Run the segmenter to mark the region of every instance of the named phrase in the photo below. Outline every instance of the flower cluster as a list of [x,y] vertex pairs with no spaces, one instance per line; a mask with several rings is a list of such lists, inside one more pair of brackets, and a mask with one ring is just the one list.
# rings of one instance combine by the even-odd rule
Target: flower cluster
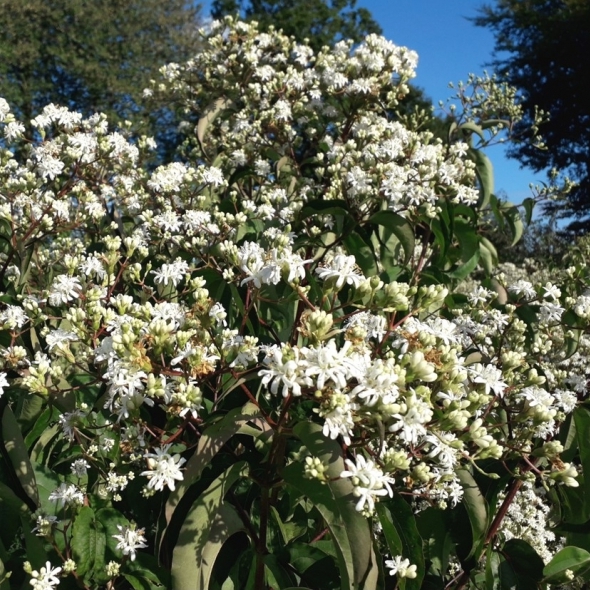
[[[31,571],[34,588],[51,588],[70,573],[89,588],[112,584],[120,575],[137,576],[144,549],[155,550],[182,580],[181,553],[172,544],[195,538],[200,549],[236,532],[268,525],[271,512],[287,544],[315,538],[314,518],[303,492],[319,490],[316,502],[346,503],[355,518],[381,518],[380,508],[405,497],[414,510],[454,509],[469,491],[465,477],[516,482],[524,474],[557,495],[577,486],[582,467],[568,425],[578,419],[587,396],[590,306],[585,255],[573,254],[564,277],[538,277],[512,272],[458,286],[491,247],[479,225],[479,206],[486,197],[468,127],[448,142],[408,125],[395,111],[405,96],[418,59],[414,53],[371,34],[358,48],[346,41],[316,53],[277,32],[259,34],[256,26],[228,19],[203,32],[204,49],[191,62],[163,67],[163,82],[153,89],[200,118],[193,138],[184,145],[184,160],[150,168],[148,158],[154,142],[111,129],[102,114],[88,118],[51,104],[32,121],[36,139],[27,142],[7,105],[0,100],[0,126],[5,147],[0,152],[0,393],[4,427],[19,450],[8,458],[0,476],[21,486],[11,501],[27,496],[33,530],[64,565]],[[423,574],[392,546],[384,566],[399,578],[413,579]],[[93,570],[77,547],[92,533],[102,563],[121,553],[128,559]],[[498,537],[523,536],[514,507]],[[555,549],[548,534],[533,547],[547,560]],[[531,503],[537,523],[549,530],[545,504]],[[306,440],[301,425],[317,427],[318,440]],[[535,493],[527,486],[513,506]],[[276,536],[252,535],[257,544]],[[515,498],[498,489],[493,498]],[[256,556],[273,554],[258,545]],[[303,482],[292,484],[299,467]]]

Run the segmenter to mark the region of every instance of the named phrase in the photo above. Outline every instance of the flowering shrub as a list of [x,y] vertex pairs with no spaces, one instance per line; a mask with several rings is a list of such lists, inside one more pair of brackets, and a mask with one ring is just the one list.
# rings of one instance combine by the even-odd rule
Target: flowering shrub
[[459,284],[478,267],[490,275],[497,257],[479,222],[490,207],[519,237],[533,203],[497,208],[489,160],[479,148],[509,130],[519,113],[509,93],[462,95],[464,118],[458,116],[445,143],[420,129],[420,119],[396,115],[417,61],[416,54],[373,35],[357,48],[343,42],[318,54],[277,33],[259,34],[255,26],[229,20],[211,25],[204,51],[187,64],[167,66],[157,92],[202,115],[192,141],[183,146],[190,159],[149,169],[152,140],[113,132],[100,114],[87,119],[51,104],[32,122],[37,140],[25,142],[22,127],[0,100],[0,124],[5,146],[0,155],[0,334],[2,445],[0,480],[0,588],[224,588],[532,588],[588,578],[590,548],[580,532],[590,516],[590,500],[582,474],[590,468],[590,412],[585,405],[590,301],[584,244],[572,251],[563,285],[488,277],[462,294]]

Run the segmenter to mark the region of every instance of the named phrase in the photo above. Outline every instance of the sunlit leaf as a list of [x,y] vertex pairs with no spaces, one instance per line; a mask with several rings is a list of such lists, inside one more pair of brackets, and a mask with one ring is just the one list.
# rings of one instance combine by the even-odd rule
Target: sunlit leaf
[[199,478],[202,471],[210,462],[228,440],[239,431],[241,427],[251,421],[255,422],[261,417],[258,408],[253,404],[249,402],[242,408],[236,408],[227,413],[224,417],[210,426],[204,431],[194,452],[187,462],[183,480],[178,483],[175,490],[171,492],[166,505],[166,519],[169,523],[176,508],[189,487]]
[[203,587],[200,581],[203,554],[212,526],[223,526],[219,520],[219,512],[226,494],[237,480],[247,474],[248,468],[245,462],[240,462],[232,465],[211,483],[209,487],[197,498],[189,510],[181,528],[173,554],[171,572],[173,590],[195,590]]
[[103,573],[105,568],[106,531],[103,523],[98,520],[93,510],[87,506],[83,506],[79,511],[74,521],[73,530],[72,534],[73,538],[72,544],[73,548],[73,555],[77,565],[77,573],[81,576],[85,576],[89,579],[96,578],[96,574]]
[[470,149],[469,154],[475,163],[476,167],[476,173],[480,186],[480,197],[478,205],[479,209],[485,209],[489,204],[490,198],[494,191],[494,186],[493,167],[491,162],[482,150]]
[[199,120],[197,126],[197,139],[203,153],[206,154],[206,150],[204,148],[204,140],[207,129],[210,124],[220,112],[230,104],[230,101],[224,98],[217,98],[215,102],[206,109],[204,114]]
[[24,491],[35,506],[39,506],[39,498],[34,471],[28,454],[26,445],[16,418],[11,410],[10,406],[6,405],[2,415],[2,433],[3,445],[13,469]]
[[572,546],[568,546],[557,552],[543,570],[544,581],[553,584],[562,584],[572,581],[569,572],[576,577],[582,577],[585,581],[590,581],[590,553],[583,549]]
[[392,556],[400,555],[409,560],[411,564],[417,566],[417,578],[402,580],[406,590],[417,590],[421,587],[425,565],[421,538],[417,528],[416,519],[410,506],[402,497],[396,494],[393,498],[377,503],[376,510],[380,521],[383,527],[389,550]]
[[487,503],[471,473],[466,468],[456,470],[456,474],[463,488],[463,498],[462,503],[466,509],[471,527],[472,537],[472,547],[470,555],[478,557],[485,540],[488,522],[488,514]]
[[382,226],[394,234],[398,239],[404,251],[405,257],[404,261],[407,263],[413,254],[415,247],[415,236],[414,231],[408,220],[392,211],[379,211],[370,217],[369,223]]

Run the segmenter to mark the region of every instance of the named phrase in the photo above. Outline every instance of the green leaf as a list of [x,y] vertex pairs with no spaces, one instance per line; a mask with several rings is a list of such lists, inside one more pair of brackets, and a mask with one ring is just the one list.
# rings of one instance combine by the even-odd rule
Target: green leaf
[[[332,509],[334,513],[332,523],[324,516],[332,534],[337,530],[338,536],[337,548],[341,550],[341,559],[349,550],[353,553],[351,558],[347,558],[346,569],[354,588],[360,588],[368,576],[372,576],[377,563],[373,548],[371,531],[368,520],[357,511],[355,507],[357,501],[353,494],[354,487],[348,478],[339,478],[345,468],[340,445],[335,441],[324,436],[320,425],[309,422],[301,422],[294,427],[294,432],[301,440],[310,452],[321,460],[322,464],[327,466],[326,475],[329,479],[328,486],[333,499]],[[340,526],[344,527],[343,536],[340,530]],[[326,487],[317,481],[322,489]],[[301,477],[306,482],[312,482]]]
[[524,210],[525,214],[525,220],[526,226],[530,224],[532,220],[533,211],[535,206],[535,199],[528,197],[522,202],[522,206]]
[[340,505],[337,501],[330,487],[317,480],[309,480],[305,478],[303,466],[299,463],[295,462],[285,468],[283,472],[283,478],[288,485],[303,493],[313,504],[323,518],[329,530],[336,549],[341,581],[341,589],[346,590],[354,590],[359,587],[355,582],[355,569],[353,559],[353,553],[349,537],[347,534],[346,525],[339,509]]
[[405,256],[404,263],[409,261],[415,249],[415,238],[414,231],[410,223],[403,217],[391,211],[379,211],[369,218],[368,223],[381,226],[392,232],[398,239],[404,251]]
[[320,214],[342,215],[350,217],[348,203],[343,200],[331,200],[317,199],[308,202],[301,210],[299,215],[301,219],[305,219]]
[[202,588],[201,581],[202,555],[212,526],[219,526],[218,516],[225,495],[237,480],[247,474],[248,468],[246,462],[240,462],[232,465],[217,478],[211,484],[195,501],[189,511],[179,533],[178,540],[173,552],[171,572],[172,578],[172,589],[177,590],[188,590]]
[[439,576],[444,576],[447,571],[449,563],[449,558],[453,544],[450,532],[450,525],[447,511],[437,508],[431,507],[420,512],[417,516],[417,524],[419,533],[423,540],[424,556],[425,560],[430,561],[432,571]]
[[488,510],[487,503],[471,473],[466,469],[458,469],[456,473],[464,491],[462,503],[466,509],[471,527],[472,535],[472,548],[469,555],[478,558],[484,545],[488,521]]
[[566,333],[564,346],[565,352],[564,360],[570,358],[579,348],[581,336],[584,332],[584,325],[580,317],[576,315],[572,309],[569,309],[562,314],[561,319],[564,329]]
[[129,583],[134,590],[151,590],[149,583],[145,580],[137,577],[134,575],[128,573],[124,573],[123,576]]
[[39,494],[37,488],[34,472],[20,428],[10,406],[6,405],[2,417],[2,432],[3,444],[13,469],[24,491],[37,508],[39,505]]
[[314,566],[317,563],[325,559],[332,559],[332,557],[313,544],[309,544],[302,542],[290,544],[288,548],[289,552],[289,562],[291,565],[299,575],[304,575],[307,569]]
[[14,492],[11,488],[2,482],[0,482],[0,505],[4,504],[11,512],[25,514],[30,512],[29,508]]
[[383,502],[381,502],[376,505],[376,511],[383,530],[383,532],[387,545],[392,556],[403,554],[403,546],[402,541],[398,533],[390,512]]
[[356,501],[352,493],[354,488],[348,479],[340,479],[339,475],[344,469],[341,449],[338,443],[323,436],[321,426],[308,422],[301,422],[295,426],[294,431],[313,455],[319,458],[327,466],[326,475],[330,478],[337,478],[324,485],[318,480],[305,479],[302,463],[292,463],[283,472],[284,479],[288,485],[306,496],[322,516],[330,532],[336,550],[342,589],[353,590],[362,588],[365,581],[370,585],[375,575],[377,563],[372,544],[372,536],[367,519],[355,510]]
[[492,274],[494,268],[498,263],[498,259],[497,252],[494,246],[487,238],[480,236],[480,246],[479,244],[480,261],[484,269],[487,274]]
[[502,552],[509,563],[519,581],[519,585],[525,590],[532,588],[541,580],[543,576],[544,562],[530,544],[520,539],[515,538],[508,541],[503,547]]
[[469,149],[469,154],[475,163],[476,167],[476,173],[480,186],[480,197],[478,205],[479,209],[485,209],[489,204],[490,198],[494,191],[493,165],[483,151],[474,149]]
[[485,135],[482,128],[478,125],[472,121],[468,121],[458,126],[459,130],[469,132],[469,134],[474,133],[480,137],[482,141],[485,141]]
[[576,577],[581,577],[587,581],[590,579],[590,553],[583,549],[571,545],[560,550],[543,569],[544,582],[554,584],[565,583],[572,580],[567,575],[568,570],[573,573]]
[[577,406],[573,413],[573,418],[576,432],[576,436],[584,477],[582,484],[584,491],[583,495],[584,499],[583,512],[590,515],[590,410],[583,406]]
[[271,554],[264,555],[264,561],[268,585],[272,588],[280,588],[291,587],[296,581],[289,571],[283,566],[275,555]]
[[60,504],[49,500],[50,495],[62,482],[58,475],[43,465],[34,462],[32,465],[35,473],[36,483],[40,502],[39,507],[48,515],[58,516],[61,510]]
[[521,238],[524,232],[524,225],[517,207],[513,205],[501,209],[505,220],[511,231],[512,238],[511,246],[514,246]]
[[32,532],[29,517],[21,517],[22,531],[25,543],[27,559],[30,561],[34,569],[38,569],[43,566],[44,566],[48,558],[45,541]]
[[230,504],[224,503],[220,507],[210,527],[207,540],[200,554],[200,569],[196,587],[199,590],[208,590],[215,561],[224,543],[234,534],[241,531],[247,532],[244,525],[234,508]]
[[376,275],[378,271],[376,263],[374,250],[371,243],[364,240],[362,236],[357,232],[353,232],[345,236],[343,241],[347,248],[349,253],[354,256],[356,262],[366,276],[370,277]]
[[198,480],[202,471],[230,438],[239,432],[241,427],[250,422],[258,423],[262,428],[263,424],[258,408],[253,403],[249,402],[241,408],[236,408],[227,413],[222,419],[205,429],[200,438],[196,450],[187,462],[183,480],[177,485],[175,490],[171,492],[166,504],[165,513],[167,523],[170,523],[173,514],[180,501],[190,486]]
[[95,574],[101,574],[105,569],[106,534],[104,524],[97,519],[93,510],[87,506],[83,506],[79,511],[74,521],[72,545],[74,558],[77,564],[77,573],[82,576],[87,580],[92,580]]
[[23,432],[26,432],[31,425],[31,423],[39,418],[43,407],[46,401],[39,396],[23,391],[21,396],[19,396],[18,403],[15,412],[18,422],[21,427]]
[[208,127],[218,114],[222,110],[232,103],[226,98],[218,98],[215,102],[206,109],[204,115],[199,120],[197,126],[197,139],[204,155],[206,153],[203,143],[206,131]]
[[[25,438],[25,444],[28,449],[30,449],[38,439],[48,428],[52,415],[51,408],[46,408],[39,416],[31,429],[27,434]],[[36,396],[28,396],[30,397],[40,399]]]
[[479,253],[479,243],[480,239],[473,225],[463,220],[456,219],[454,225],[454,234],[459,243],[461,251],[461,261],[466,262],[473,258],[474,255]]
[[150,590],[167,590],[170,586],[170,579],[168,571],[161,567],[155,557],[146,553],[138,553],[135,560],[127,563],[125,569],[127,571],[138,580],[142,588]]
[[502,558],[501,554],[493,550],[491,543],[487,548],[486,552],[485,571],[486,590],[500,590],[500,582],[499,569]]
[[472,258],[454,270],[448,273],[449,276],[454,279],[461,280],[465,279],[468,276],[475,270],[480,259],[480,253],[479,251],[474,254]]
[[[422,539],[418,531],[416,520],[412,508],[398,493],[392,498],[378,503],[376,507],[380,522],[386,524],[390,537],[386,539],[392,556],[401,555],[409,560],[411,564],[417,566],[417,577],[413,579],[405,579],[405,590],[420,590],[425,572],[425,564],[422,546]],[[392,527],[396,534],[392,534]],[[401,551],[398,549],[401,542]]]

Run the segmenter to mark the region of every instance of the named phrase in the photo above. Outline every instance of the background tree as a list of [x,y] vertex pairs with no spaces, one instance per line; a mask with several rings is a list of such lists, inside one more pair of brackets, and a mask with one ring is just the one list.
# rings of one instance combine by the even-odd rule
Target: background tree
[[537,171],[555,168],[566,172],[579,183],[566,202],[547,206],[550,213],[558,211],[560,218],[574,217],[569,229],[578,232],[590,230],[590,108],[590,86],[587,81],[590,70],[590,2],[585,0],[499,0],[493,5],[485,5],[474,20],[477,25],[491,29],[495,35],[495,60],[493,64],[511,83],[522,91],[526,116],[522,124],[524,127],[533,121],[538,107],[549,115],[549,120],[541,125],[539,129],[545,141],[546,149],[540,150],[530,143],[524,142],[511,148],[509,154]]
[[98,0],[89,3],[84,0],[0,0],[0,95],[5,97],[18,117],[28,121],[50,102],[58,103],[88,115],[97,111],[105,112],[111,120],[129,119],[137,123],[152,123],[143,126],[146,132],[154,133],[154,121],[163,114],[140,109],[142,91],[157,74],[158,68],[171,61],[182,61],[191,57],[199,47],[197,31],[201,6],[186,0]]
[[380,34],[382,30],[378,23],[374,20],[369,10],[365,8],[356,8],[356,0],[214,0],[211,13],[214,18],[238,14],[246,20],[255,20],[259,22],[260,30],[266,30],[271,24],[277,29],[282,29],[285,34],[301,40],[307,37],[309,46],[318,51],[323,45],[332,45],[339,40],[348,38],[359,43],[367,34],[374,33]]

